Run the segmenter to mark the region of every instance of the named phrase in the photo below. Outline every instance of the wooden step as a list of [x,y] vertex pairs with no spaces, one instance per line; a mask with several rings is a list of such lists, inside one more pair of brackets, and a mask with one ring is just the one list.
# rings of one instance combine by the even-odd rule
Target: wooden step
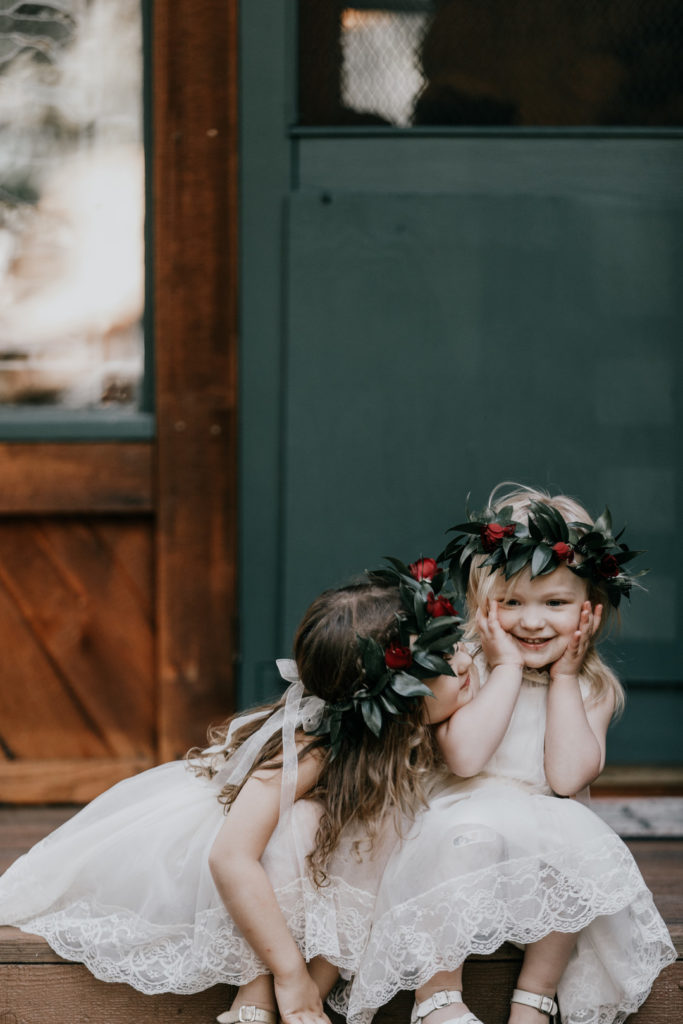
[[[0,929],[0,1024],[170,1024],[177,1021],[187,1024],[207,1024],[230,1005],[232,989],[221,985],[192,996],[145,996],[126,985],[98,982],[83,965],[61,960],[43,939],[6,927]],[[678,952],[678,960],[660,975],[650,997],[639,1013],[628,1019],[635,1024],[671,1024],[683,1020],[683,840],[658,838],[627,841],[670,929]],[[472,956],[465,965],[464,986],[469,1006],[487,1024],[506,1024],[509,999],[519,968],[521,953],[507,944],[489,957]],[[38,808],[22,816],[22,809],[13,808],[10,813],[0,808],[0,824],[3,838],[0,842],[0,871],[18,855],[72,813],[73,809],[44,809],[43,818]],[[376,1024],[408,1024],[413,995],[406,992],[400,994],[375,1017]]]

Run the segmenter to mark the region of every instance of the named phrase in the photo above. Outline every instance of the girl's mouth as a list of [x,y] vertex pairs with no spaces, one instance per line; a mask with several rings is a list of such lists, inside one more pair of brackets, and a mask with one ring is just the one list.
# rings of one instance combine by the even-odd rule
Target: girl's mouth
[[470,673],[468,673],[461,685],[460,689],[463,690],[467,688],[470,684]]
[[549,643],[553,638],[549,637],[543,638],[524,638],[517,636],[515,638],[520,644],[531,649],[538,649]]

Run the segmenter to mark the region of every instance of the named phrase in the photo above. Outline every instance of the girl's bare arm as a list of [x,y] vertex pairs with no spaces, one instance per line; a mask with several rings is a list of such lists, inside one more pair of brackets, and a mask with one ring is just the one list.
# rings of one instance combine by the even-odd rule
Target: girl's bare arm
[[549,785],[558,795],[571,796],[596,779],[604,766],[606,747],[606,734],[614,709],[614,699],[611,692],[586,709],[579,681],[581,669],[593,635],[600,621],[601,605],[593,610],[587,600],[582,608],[578,626],[563,656],[551,666],[548,697],[544,755],[544,766]]
[[[252,948],[272,973],[280,1016],[284,1024],[328,1024],[317,986],[309,975],[305,962],[288,928],[260,859],[279,819],[282,776],[281,768],[260,771],[248,779],[232,805],[212,847],[209,858],[210,869],[220,895],[230,915]],[[296,797],[300,798],[314,786],[319,774],[319,758],[313,753],[299,761]]]
[[499,625],[496,601],[491,601],[487,614],[477,611],[477,623],[482,649],[491,670],[487,681],[470,703],[461,708],[436,729],[437,740],[449,769],[458,776],[469,777],[478,773],[488,761],[499,745],[508,727],[521,687],[523,668],[519,652],[511,639]]

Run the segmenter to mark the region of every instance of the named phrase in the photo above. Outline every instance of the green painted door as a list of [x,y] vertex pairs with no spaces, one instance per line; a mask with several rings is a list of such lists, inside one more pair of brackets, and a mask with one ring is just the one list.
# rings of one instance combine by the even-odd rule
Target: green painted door
[[[407,557],[439,551],[446,528],[461,519],[467,491],[477,505],[500,480],[515,480],[576,494],[596,513],[608,502],[633,546],[646,548],[650,574],[623,616],[623,630],[607,644],[607,655],[630,690],[628,711],[612,732],[611,762],[681,763],[678,723],[683,705],[679,621],[681,562],[676,530],[681,488],[680,290],[681,202],[680,170],[683,142],[676,132],[558,131],[513,133],[287,129],[287,111],[265,90],[257,69],[245,63],[243,112],[242,547],[242,699],[246,704],[277,689],[271,658],[288,654],[293,631],[306,605],[319,591],[371,566],[386,552]],[[285,23],[268,27],[270,84],[289,81]],[[242,18],[245,43],[257,60],[257,16],[250,3]]]

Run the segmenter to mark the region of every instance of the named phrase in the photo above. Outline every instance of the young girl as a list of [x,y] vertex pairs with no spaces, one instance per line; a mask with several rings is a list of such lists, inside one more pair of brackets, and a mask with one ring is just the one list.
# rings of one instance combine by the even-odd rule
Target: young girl
[[[253,1020],[274,1024],[276,1005],[285,1024],[326,1023],[321,1001],[341,971],[352,972],[366,940],[379,871],[404,818],[415,814],[433,770],[436,749],[429,723],[449,716],[459,704],[457,672],[446,663],[460,634],[459,621],[442,589],[444,573],[433,579],[436,562],[426,560],[380,572],[374,580],[323,593],[309,608],[295,636],[294,661],[277,663],[290,688],[279,702],[234,719],[213,735],[214,745],[184,761],[163,765],[114,786],[21,858],[0,878],[0,921],[42,935],[62,957],[83,962],[101,980],[125,982],[146,993],[195,992],[221,982],[241,986],[232,1007],[219,1021]],[[439,674],[431,691],[422,680]]]
[[593,525],[584,509],[570,499],[519,488],[501,498],[494,492],[487,510],[461,526],[445,553],[455,574],[465,573],[475,657],[471,670],[471,699],[436,730],[439,745],[452,775],[433,788],[428,807],[387,864],[378,895],[372,934],[350,991],[348,1011],[353,1020],[366,1019],[401,987],[417,989],[413,1022],[472,1024],[478,1020],[462,1001],[462,963],[470,953],[491,953],[507,940],[526,947],[509,1014],[509,1024],[539,1024],[557,1011],[556,992],[563,1021],[573,1024],[611,1024],[622,1021],[644,1001],[658,972],[676,957],[670,938],[628,849],[600,818],[571,796],[584,789],[603,769],[607,726],[623,701],[622,688],[593,645],[606,615],[634,583],[626,567],[634,554],[612,536],[608,512]]

